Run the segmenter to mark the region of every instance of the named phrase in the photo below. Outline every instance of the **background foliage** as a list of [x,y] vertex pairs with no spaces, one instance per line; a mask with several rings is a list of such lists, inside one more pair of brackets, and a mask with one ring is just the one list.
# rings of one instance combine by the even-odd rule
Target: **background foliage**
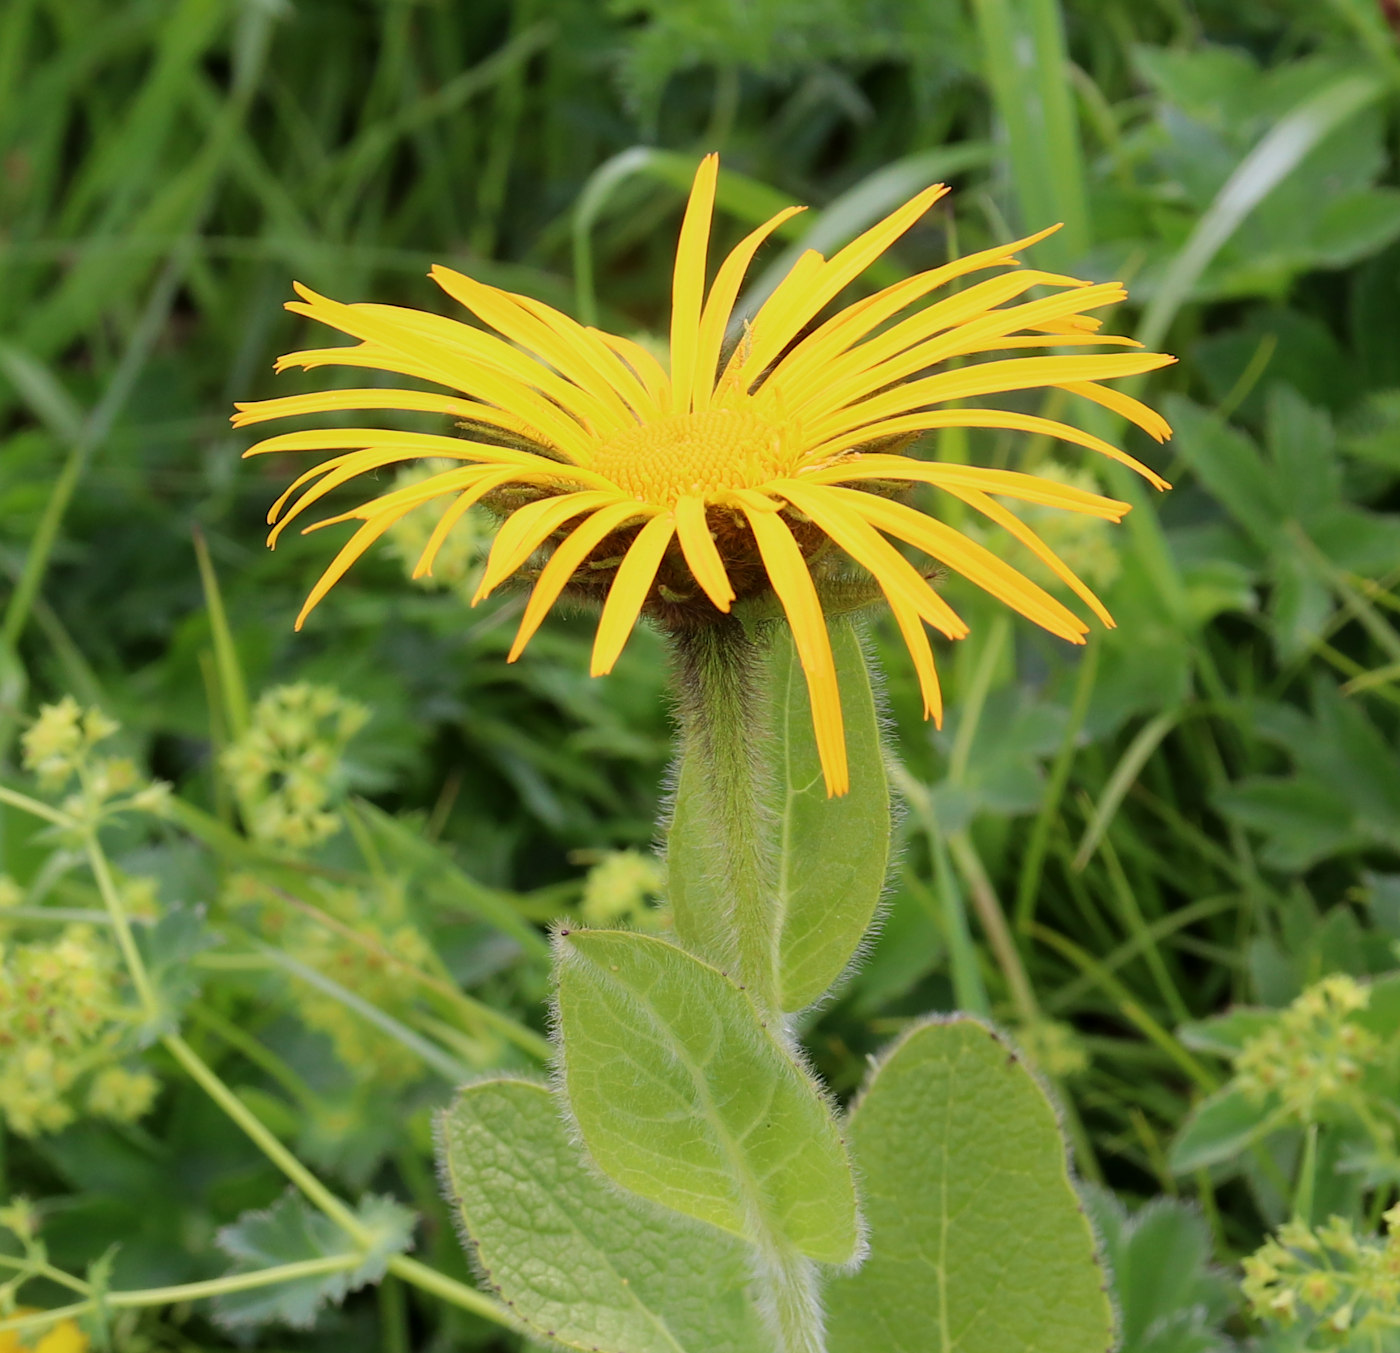
[[[876,270],[875,282],[1057,220],[1066,223],[1034,256],[1044,265],[1129,283],[1134,304],[1110,322],[1182,357],[1151,389],[1178,431],[1166,449],[1132,445],[1177,485],[1153,501],[1085,457],[990,434],[943,434],[932,453],[1094,479],[1141,504],[1124,525],[1038,523],[1106,599],[1120,627],[1071,652],[948,584],[974,635],[941,656],[950,714],[941,733],[922,723],[913,679],[892,642],[885,693],[908,813],[885,927],[863,967],[805,1031],[811,1055],[842,1094],[856,1090],[870,1053],[924,1012],[962,1007],[1003,1021],[1054,1085],[1123,1291],[1126,1347],[1161,1352],[1232,1347],[1252,1329],[1227,1270],[1289,1214],[1288,1180],[1321,1119],[1238,1103],[1227,1132],[1195,1106],[1222,1089],[1242,1043],[1199,1022],[1237,1003],[1282,1008],[1326,973],[1385,973],[1400,941],[1400,329],[1400,196],[1394,163],[1400,54],[1387,7],[1364,0],[1117,0],[805,0],[543,0],[337,4],[324,0],[11,0],[0,14],[0,663],[0,739],[6,784],[21,785],[18,736],[41,704],[70,693],[123,725],[108,746],[176,789],[163,818],[126,814],[104,836],[135,911],[166,919],[141,931],[190,1039],[257,1113],[390,1233],[416,1208],[418,1253],[467,1276],[430,1167],[429,1113],[473,1072],[539,1067],[544,961],[534,924],[568,913],[654,924],[655,869],[639,855],[651,843],[670,742],[660,645],[640,632],[607,682],[586,677],[586,624],[553,619],[520,664],[504,664],[518,598],[465,608],[477,542],[465,532],[454,578],[434,592],[410,586],[393,549],[366,560],[296,638],[289,624],[327,549],[319,536],[263,551],[263,515],[289,467],[239,461],[230,401],[302,389],[270,362],[308,337],[279,307],[294,277],[335,297],[439,306],[424,272],[437,260],[637,335],[662,332],[681,193],[701,149],[723,153],[722,228],[733,236],[786,201],[813,204],[759,263],[760,290],[801,240],[829,248],[924,183],[947,178],[958,190]],[[70,1106],[46,1131],[10,1116],[0,1148],[0,1196],[33,1195],[51,1262],[79,1274],[119,1243],[102,1280],[124,1289],[194,1280],[324,1245],[281,1198],[282,1180],[170,1061],[106,1014],[83,1033],[83,1078],[111,1068],[160,1082],[147,1113],[129,1083],[51,1091]],[[506,1348],[499,1332],[388,1281],[318,1308],[379,1275],[344,1274],[281,1300],[123,1315],[121,1348],[222,1349],[240,1328],[265,1349]],[[6,964],[39,963],[65,934],[109,980],[82,852],[0,807],[0,939]],[[1394,1202],[1395,1067],[1373,1090],[1381,1137],[1338,1130],[1317,1217]],[[1178,1291],[1149,1283],[1165,1253],[1181,1256]],[[65,1299],[34,1282],[28,1304]]]

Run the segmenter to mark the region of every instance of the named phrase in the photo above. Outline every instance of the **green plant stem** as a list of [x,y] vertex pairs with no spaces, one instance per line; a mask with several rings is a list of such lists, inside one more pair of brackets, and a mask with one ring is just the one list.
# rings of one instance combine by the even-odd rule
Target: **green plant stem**
[[1039,1017],[1038,1002],[1004,912],[985,868],[966,828],[947,835],[948,851],[967,884],[976,910],[989,944],[1005,979],[1019,1018],[1025,1023],[1034,1023]]
[[77,824],[66,814],[32,797],[0,785],[0,801],[30,815],[38,817],[56,826],[71,829]]
[[85,847],[86,855],[100,894],[112,922],[116,937],[145,1018],[150,1021],[159,1015],[160,1003],[134,938],[129,921],[106,856],[93,829],[89,832]]
[[739,978],[763,1011],[778,1010],[778,972],[771,864],[765,845],[764,825],[767,812],[762,793],[762,751],[767,739],[758,684],[761,648],[736,619],[674,636],[679,678],[683,755],[701,768],[702,799],[715,871],[723,871],[731,903],[726,922]]

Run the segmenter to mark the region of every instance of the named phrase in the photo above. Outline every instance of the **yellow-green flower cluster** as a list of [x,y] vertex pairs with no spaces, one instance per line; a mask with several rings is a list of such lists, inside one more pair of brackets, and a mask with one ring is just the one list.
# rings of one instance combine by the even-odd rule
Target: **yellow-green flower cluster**
[[[405,975],[408,970],[431,971],[435,961],[431,946],[411,920],[403,890],[388,884],[369,894],[323,884],[315,888],[314,901],[291,904],[252,875],[237,875],[230,881],[229,900],[235,906],[256,908],[255,923],[262,934],[285,952],[381,1010],[401,1020],[412,1016],[416,984]],[[292,987],[297,1012],[306,1025],[328,1036],[338,1059],[358,1076],[390,1084],[403,1084],[419,1075],[419,1066],[396,1041],[368,1025],[363,1017],[332,996],[303,982]]]
[[[389,551],[400,561],[408,577],[426,588],[451,589],[469,602],[480,579],[482,562],[493,535],[493,526],[484,508],[472,507],[457,520],[433,557],[431,574],[419,569],[418,565],[434,533],[441,512],[430,502],[401,517],[388,528],[384,538]],[[445,459],[429,459],[397,471],[390,491],[397,493],[412,489],[455,467],[454,463]]]
[[272,689],[259,700],[246,733],[226,750],[221,763],[235,794],[248,831],[255,839],[295,850],[311,849],[339,831],[342,819],[332,806],[340,793],[341,761],[348,743],[369,717],[367,709],[327,686],[299,683]]
[[80,823],[91,824],[108,813],[124,810],[161,812],[169,795],[169,785],[144,778],[131,758],[98,754],[97,747],[118,731],[120,725],[96,707],[83,709],[71,695],[41,708],[38,716],[22,737],[23,766],[37,777],[40,789],[54,794],[72,788],[61,804],[63,811]]
[[1305,1320],[1313,1327],[1310,1347],[1348,1348],[1367,1351],[1394,1348],[1400,1340],[1400,1208],[1399,1204],[1384,1214],[1387,1234],[1377,1237],[1359,1237],[1352,1222],[1337,1216],[1315,1229],[1295,1220],[1283,1226],[1256,1253],[1245,1259],[1242,1290],[1257,1318],[1286,1327]]
[[1314,1121],[1321,1110],[1330,1105],[1354,1102],[1365,1066],[1379,1058],[1383,1050],[1375,1036],[1351,1019],[1369,1003],[1369,990],[1346,974],[1333,974],[1306,989],[1266,1030],[1246,1041],[1235,1062],[1235,1083],[1259,1100],[1276,1096],[1304,1122]]
[[658,929],[660,915],[654,904],[664,888],[664,869],[655,857],[635,850],[603,852],[586,875],[580,909],[582,918],[590,925],[607,927],[626,923],[640,929]]
[[1058,1079],[1066,1078],[1080,1074],[1089,1068],[1089,1057],[1073,1026],[1060,1021],[1043,1018],[1018,1026],[1014,1034],[1022,1052],[1034,1067],[1046,1075]]
[[70,926],[55,940],[0,946],[0,1109],[10,1129],[25,1137],[60,1130],[78,1116],[86,1089],[86,1111],[122,1121],[135,1120],[149,1109],[159,1086],[147,1073],[131,1073],[119,1065],[133,1010],[121,1000],[119,969],[112,946],[88,926]]

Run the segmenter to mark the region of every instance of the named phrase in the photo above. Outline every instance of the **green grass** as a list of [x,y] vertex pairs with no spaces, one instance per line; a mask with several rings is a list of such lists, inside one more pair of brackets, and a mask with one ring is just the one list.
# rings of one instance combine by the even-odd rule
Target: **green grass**
[[[1237,1002],[1281,1006],[1326,971],[1388,972],[1400,934],[1400,344],[1395,35],[1367,0],[978,0],[978,4],[426,3],[13,0],[0,11],[0,781],[24,793],[17,738],[41,705],[70,692],[121,720],[120,750],[176,786],[172,819],[113,828],[107,844],[123,878],[150,878],[162,908],[198,904],[218,945],[187,956],[190,1042],[340,1194],[389,1193],[422,1212],[418,1257],[467,1280],[432,1174],[427,1118],[457,1071],[539,1067],[545,978],[536,928],[577,908],[589,852],[649,845],[670,747],[663,652],[639,633],[609,681],[587,678],[588,624],[552,620],[520,664],[504,663],[518,598],[467,610],[458,592],[414,590],[385,551],[369,558],[295,637],[290,624],[326,550],[322,537],[263,551],[263,516],[283,469],[245,462],[225,420],[232,401],[310,388],[270,368],[306,331],[279,308],[295,278],[341,299],[440,305],[425,271],[437,260],[631,334],[664,333],[671,250],[687,176],[702,149],[722,152],[721,233],[731,241],[784,202],[811,203],[759,262],[756,292],[804,241],[829,250],[923,184],[946,176],[957,191],[868,278],[870,285],[1060,219],[1066,227],[1035,255],[1043,266],[1126,280],[1134,299],[1109,324],[1181,356],[1141,394],[1170,413],[1179,434],[1166,448],[1126,441],[1176,484],[1163,498],[1101,475],[1136,504],[1124,527],[1058,539],[1095,577],[1119,626],[1071,652],[950,582],[973,637],[938,654],[950,713],[941,733],[925,725],[897,635],[876,621],[905,814],[901,877],[867,964],[804,1032],[822,1073],[848,1094],[891,1033],[929,1009],[984,1010],[1041,1049],[1052,1020],[1076,1055],[1041,1058],[1064,1101],[1080,1170],[1134,1207],[1162,1193],[1200,1199],[1218,1262],[1233,1265],[1281,1217],[1269,1167],[1173,1174],[1168,1150],[1193,1104],[1229,1071],[1178,1030]],[[116,1288],[205,1280],[224,1269],[214,1232],[281,1194],[282,1180],[159,1051],[141,1055],[165,1087],[150,1117],[122,1128],[85,1116],[55,1135],[0,1135],[0,1193],[40,1198],[52,1262],[80,1275],[114,1242]],[[249,841],[218,752],[245,731],[262,692],[295,680],[333,685],[374,712],[348,751],[334,791],[370,800],[318,851],[282,852]],[[301,1334],[259,1329],[258,1349],[507,1348],[499,1331],[396,1280]],[[22,891],[0,943],[31,944],[99,905],[89,875],[15,807],[0,806],[0,868]],[[121,1315],[159,1350],[234,1347],[199,1306]],[[1018,468],[1088,457],[976,432],[934,445],[932,453]],[[1232,1297],[1220,1317],[1239,1340],[1247,1327]],[[424,943],[395,959],[400,923]],[[67,1299],[39,1281],[26,1302]]]

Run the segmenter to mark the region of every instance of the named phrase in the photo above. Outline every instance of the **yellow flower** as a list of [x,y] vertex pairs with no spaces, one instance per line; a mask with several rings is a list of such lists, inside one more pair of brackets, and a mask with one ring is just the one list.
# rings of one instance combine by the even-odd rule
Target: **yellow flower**
[[[277,367],[341,365],[414,376],[459,394],[374,388],[315,393],[240,405],[236,426],[293,415],[367,409],[437,413],[463,423],[463,436],[358,428],[292,432],[261,441],[247,452],[337,451],[300,476],[272,508],[270,542],[312,505],[354,476],[401,462],[447,456],[458,465],[324,522],[363,521],[309,594],[298,625],[359,556],[401,517],[431,499],[447,503],[416,568],[426,574],[452,527],[479,500],[503,516],[475,598],[484,597],[546,547],[510,656],[514,660],[565,588],[603,601],[590,667],[594,676],[609,672],[643,611],[674,631],[716,621],[736,603],[775,594],[791,626],[810,691],[815,729],[829,793],[845,793],[848,777],[837,681],[819,586],[848,557],[879,584],[909,649],[923,689],[926,715],[941,716],[941,698],[925,624],[958,639],[968,628],[887,537],[918,549],[1065,640],[1083,643],[1084,621],[981,545],[902,501],[915,484],[931,484],[960,500],[1025,544],[1107,624],[1113,623],[1095,595],[998,496],[1117,521],[1128,505],[1074,486],[1016,472],[917,460],[895,453],[921,431],[952,427],[1008,429],[1056,436],[1128,464],[1161,488],[1165,482],[1109,443],[1061,422],[995,409],[940,406],[1006,392],[1059,387],[1123,415],[1160,440],[1170,431],[1156,412],[1099,382],[1148,372],[1174,360],[1152,353],[1045,353],[969,363],[969,357],[1010,350],[1136,343],[1101,335],[1089,312],[1124,300],[1124,289],[1030,269],[1000,273],[905,315],[937,288],[979,270],[1016,267],[1015,253],[1049,231],[914,275],[815,323],[820,313],[947,191],[941,184],[924,191],[828,259],[807,250],[727,352],[726,333],[745,272],[763,241],[799,208],[788,208],[749,234],[724,260],[706,291],[706,267],[718,165],[711,155],[699,167],[682,224],[674,271],[669,371],[639,343],[583,326],[536,300],[501,291],[438,265],[430,275],[493,332],[412,309],[330,301],[303,287],[288,308],[359,339],[358,345],[290,353]],[[1052,294],[1018,301],[1036,287]]]
[[[71,1319],[63,1319],[37,1339],[31,1331],[25,1331],[30,1342],[22,1342],[19,1331],[0,1331],[0,1353],[86,1353],[90,1346],[87,1337]],[[26,1308],[20,1308],[14,1313],[22,1316],[38,1313]]]

